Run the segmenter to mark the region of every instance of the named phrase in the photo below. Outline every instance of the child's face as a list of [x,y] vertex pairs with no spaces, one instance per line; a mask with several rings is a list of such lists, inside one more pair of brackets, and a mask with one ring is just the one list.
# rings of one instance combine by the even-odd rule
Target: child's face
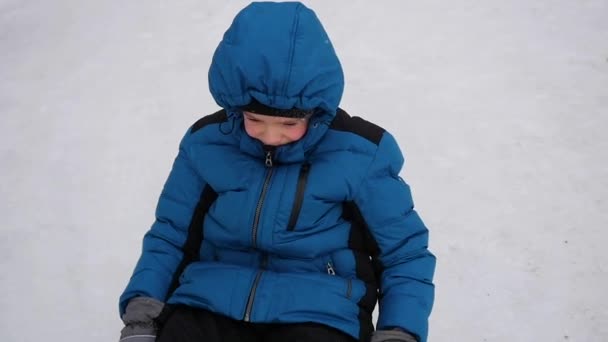
[[298,140],[302,138],[306,132],[308,124],[308,118],[291,118],[279,117],[256,114],[249,112],[243,111],[245,129],[248,135],[262,142],[263,144],[271,146],[278,146],[287,144]]

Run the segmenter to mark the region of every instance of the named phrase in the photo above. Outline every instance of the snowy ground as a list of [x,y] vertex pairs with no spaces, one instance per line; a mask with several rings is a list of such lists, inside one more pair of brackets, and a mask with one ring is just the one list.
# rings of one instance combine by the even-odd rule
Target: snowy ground
[[[471,1],[306,1],[321,17],[344,64],[347,85],[342,107],[390,129],[399,140],[408,160],[403,176],[412,186],[418,209],[432,231],[431,248],[438,257],[436,304],[431,319],[430,341],[557,341],[608,342],[608,201],[608,7],[608,0]],[[206,75],[212,52],[237,11],[248,2],[187,0],[159,1],[0,0],[0,244],[0,340],[4,342],[81,341],[117,341],[120,324],[116,304],[138,256],[141,238],[153,220],[154,207],[184,131],[196,119],[217,109],[208,92]]]

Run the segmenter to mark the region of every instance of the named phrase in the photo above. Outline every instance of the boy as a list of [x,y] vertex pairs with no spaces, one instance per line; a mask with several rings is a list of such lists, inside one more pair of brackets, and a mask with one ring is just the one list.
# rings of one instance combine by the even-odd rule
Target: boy
[[[404,160],[394,138],[385,130],[363,119],[352,117],[338,107],[344,86],[342,68],[328,37],[313,11],[298,2],[280,3],[263,2],[250,4],[237,15],[215,52],[209,72],[209,89],[222,110],[199,120],[185,134],[171,172],[160,196],[154,224],[144,238],[143,252],[120,302],[120,312],[125,323],[121,338],[129,342],[267,341],[426,341],[428,317],[433,303],[435,258],[427,249],[428,231],[414,210],[409,188],[398,175]],[[378,331],[373,332],[372,312],[379,297]]]

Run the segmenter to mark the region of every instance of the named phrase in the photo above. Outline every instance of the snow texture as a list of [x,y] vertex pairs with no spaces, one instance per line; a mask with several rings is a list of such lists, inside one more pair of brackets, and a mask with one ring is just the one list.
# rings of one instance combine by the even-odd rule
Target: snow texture
[[[557,341],[608,342],[608,202],[608,19],[608,0],[474,1],[304,1],[317,12],[333,40],[347,75],[342,107],[388,128],[399,141],[408,161],[402,176],[411,184],[417,208],[431,230],[431,248],[437,256],[436,303],[431,319],[430,341]],[[152,222],[156,201],[175,156],[179,140],[189,125],[217,108],[208,92],[207,71],[214,48],[244,1],[156,1],[0,0],[0,217],[0,340],[6,342],[63,341],[117,341],[121,326],[116,304],[139,255],[141,238]]]

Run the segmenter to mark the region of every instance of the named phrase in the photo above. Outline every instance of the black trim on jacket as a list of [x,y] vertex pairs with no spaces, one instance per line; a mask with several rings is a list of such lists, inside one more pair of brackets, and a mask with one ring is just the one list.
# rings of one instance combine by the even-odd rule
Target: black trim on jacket
[[310,170],[310,163],[305,163],[301,166],[296,187],[296,191],[293,208],[292,209],[288,223],[287,228],[288,231],[293,231],[297,222],[302,206],[307,183],[308,177]]
[[343,203],[343,218],[351,223],[351,227],[348,244],[354,255],[356,266],[356,274],[357,278],[365,282],[366,288],[366,292],[358,303],[359,309],[359,319],[360,331],[359,335],[360,341],[369,341],[374,330],[372,319],[372,314],[378,299],[378,290],[380,287],[380,277],[383,270],[383,266],[378,259],[379,252],[379,248],[376,241],[369,230],[369,228],[358,207],[354,202],[349,201]]
[[385,131],[382,127],[358,117],[351,117],[347,112],[340,108],[338,108],[337,113],[329,128],[334,130],[350,132],[360,136],[377,145],[378,145]]
[[191,129],[190,134],[192,134],[206,126],[212,124],[216,124],[225,122],[228,120],[226,111],[223,109],[211,114],[206,116],[200,119],[195,123],[193,124]]
[[202,192],[200,199],[193,214],[188,230],[188,234],[183,247],[183,258],[176,270],[173,276],[171,284],[167,293],[165,301],[167,301],[179,285],[179,278],[186,267],[191,263],[199,260],[200,256],[200,250],[204,236],[204,219],[209,209],[218,196],[218,194],[208,185],[206,185]]

